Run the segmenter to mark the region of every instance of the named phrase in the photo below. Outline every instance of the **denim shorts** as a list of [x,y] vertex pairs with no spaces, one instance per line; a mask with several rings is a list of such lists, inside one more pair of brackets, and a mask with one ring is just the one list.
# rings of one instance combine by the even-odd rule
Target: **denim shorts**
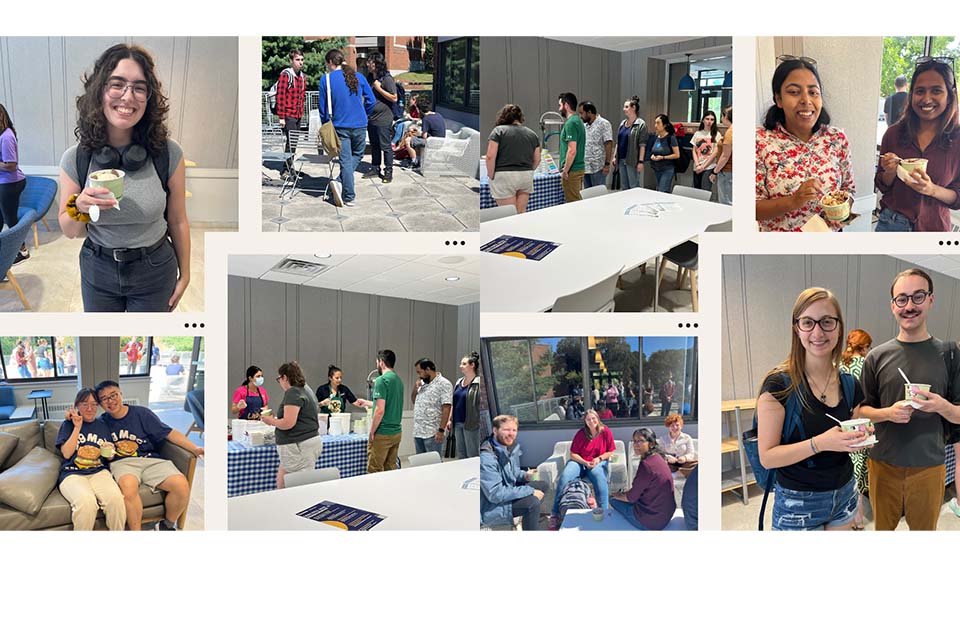
[[827,491],[795,491],[776,484],[772,528],[776,530],[792,531],[809,530],[822,530],[825,526],[839,527],[850,523],[854,518],[857,510],[858,498],[855,485],[855,481],[852,477],[846,484],[837,490]]

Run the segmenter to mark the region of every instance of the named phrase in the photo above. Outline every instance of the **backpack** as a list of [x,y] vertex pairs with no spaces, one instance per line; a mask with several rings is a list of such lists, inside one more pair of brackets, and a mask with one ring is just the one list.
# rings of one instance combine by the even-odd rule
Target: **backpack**
[[[742,444],[745,454],[752,468],[757,485],[764,489],[764,494],[759,515],[758,530],[763,530],[764,513],[769,494],[775,483],[776,470],[763,467],[760,461],[758,445],[758,418],[755,410],[751,429],[742,434]],[[803,407],[799,390],[787,397],[784,407],[785,412],[780,444],[788,441],[795,432],[799,432],[802,441],[807,438],[802,423]],[[848,407],[852,408],[857,382],[853,375],[841,371],[839,373],[842,395]],[[783,371],[781,378],[785,387],[789,387],[791,381],[788,374]],[[804,461],[808,468],[816,467],[816,463],[809,458]]]
[[[274,115],[278,115],[278,107],[277,102],[278,86],[280,79],[270,87],[268,94],[268,104],[270,112]],[[288,90],[294,86],[293,69],[288,67],[281,72],[281,79],[285,73],[290,79],[288,85]]]
[[[166,198],[169,199],[169,187],[168,182],[170,175],[170,169],[169,146],[164,146],[163,151],[158,154],[150,154],[156,172],[161,182]],[[89,150],[77,145],[76,164],[78,180],[81,184],[82,189],[89,171],[92,154]],[[166,202],[165,204],[164,215],[165,222],[168,215]]]
[[[947,371],[947,387],[945,390],[945,397],[950,403],[955,403],[957,399],[955,395],[957,391],[954,387],[954,382],[958,375],[958,371],[957,367],[960,366],[960,352],[956,342],[941,342],[941,355],[944,360]],[[941,418],[943,427],[945,444],[950,445],[960,442],[960,426],[949,422],[945,418]]]
[[398,120],[404,118],[404,106],[406,103],[406,96],[404,86],[400,83],[396,83],[396,91],[397,101],[392,106],[392,111],[394,120]]
[[590,509],[588,500],[592,492],[592,488],[590,484],[581,479],[576,479],[566,484],[562,491],[559,506],[559,514],[561,523],[569,509]]

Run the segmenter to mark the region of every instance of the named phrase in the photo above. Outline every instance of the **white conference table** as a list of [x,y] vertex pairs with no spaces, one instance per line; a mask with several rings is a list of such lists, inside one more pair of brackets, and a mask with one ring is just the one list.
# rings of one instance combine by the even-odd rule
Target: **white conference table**
[[295,514],[323,501],[327,500],[380,514],[386,518],[372,530],[478,530],[480,517],[479,490],[462,488],[463,483],[472,478],[479,478],[479,457],[377,473],[289,488],[228,498],[228,521],[230,530],[305,530],[334,531],[338,529]]
[[[481,252],[482,283],[481,304],[484,312],[542,312],[552,307],[557,298],[588,288],[620,269],[625,272],[645,263],[704,231],[707,226],[732,220],[732,207],[641,188],[637,188],[482,223],[480,227],[481,246],[503,234],[558,243],[559,247],[539,261]],[[663,212],[660,218],[640,215],[623,215],[629,205],[656,202],[679,203],[680,210]]]

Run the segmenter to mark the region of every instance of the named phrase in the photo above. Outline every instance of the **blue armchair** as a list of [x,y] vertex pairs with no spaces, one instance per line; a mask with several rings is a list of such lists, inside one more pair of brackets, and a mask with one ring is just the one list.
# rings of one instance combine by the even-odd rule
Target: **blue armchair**
[[4,384],[0,384],[0,422],[8,421],[16,409],[16,402],[13,388],[11,386]]
[[[27,176],[26,180],[27,184],[20,198],[20,206],[18,212],[18,219],[22,219],[32,212],[36,213],[36,221],[42,220],[47,231],[51,230],[44,218],[54,201],[58,188],[57,182],[50,178],[34,176]],[[35,248],[39,246],[38,230],[34,224],[34,238]]]
[[22,290],[12,272],[11,267],[32,225],[38,220],[39,216],[36,211],[31,211],[25,217],[21,217],[15,227],[0,232],[0,274],[6,274],[6,278],[16,292],[26,310],[30,310],[31,308]]

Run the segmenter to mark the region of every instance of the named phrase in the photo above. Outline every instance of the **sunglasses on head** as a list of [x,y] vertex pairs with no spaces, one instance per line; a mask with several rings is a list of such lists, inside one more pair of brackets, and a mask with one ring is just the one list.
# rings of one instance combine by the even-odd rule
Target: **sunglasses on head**
[[801,61],[810,65],[815,66],[818,64],[816,60],[812,58],[808,57],[788,55],[789,54],[784,54],[777,57],[776,62],[777,60],[778,65],[784,62],[795,61]]

